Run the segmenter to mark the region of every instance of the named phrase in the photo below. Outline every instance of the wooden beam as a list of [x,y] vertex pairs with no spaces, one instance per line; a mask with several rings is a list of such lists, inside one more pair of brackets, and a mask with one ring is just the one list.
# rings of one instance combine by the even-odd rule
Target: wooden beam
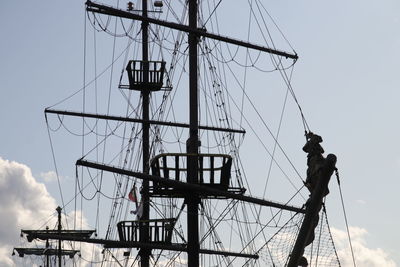
[[87,11],[120,17],[135,20],[143,21],[177,30],[183,31],[189,33],[193,33],[197,35],[224,42],[268,53],[297,60],[299,55],[277,50],[262,46],[227,37],[207,32],[203,29],[193,29],[186,25],[155,19],[143,16],[119,9],[95,3],[88,0],[86,3]]
[[[154,243],[130,242],[126,241],[110,240],[103,239],[83,238],[75,236],[70,236],[53,234],[39,233],[32,233],[31,236],[32,239],[38,239],[45,240],[49,239],[56,240],[63,240],[96,244],[100,244],[107,248],[141,248],[156,249],[174,251],[178,251],[187,252],[186,244],[180,244],[174,243],[170,244]],[[200,254],[206,254],[226,256],[242,257],[247,258],[257,259],[260,257],[258,255],[226,251],[221,251],[205,249],[200,249]]]
[[[60,110],[49,109],[45,109],[45,114],[53,114],[70,116],[90,118],[109,120],[129,122],[136,123],[142,123],[146,122],[153,125],[170,126],[174,127],[189,128],[189,124],[182,123],[176,122],[158,121],[154,120],[146,120],[134,118],[107,115],[88,113]],[[236,129],[226,128],[207,126],[201,126],[200,124],[199,129],[205,130],[225,132],[246,134],[246,131],[242,129]]]
[[165,185],[170,186],[178,190],[201,193],[199,195],[209,195],[225,197],[227,198],[240,200],[245,202],[257,204],[264,206],[272,207],[289,211],[301,213],[305,213],[305,209],[301,208],[287,205],[266,200],[249,196],[242,195],[220,190],[210,187],[202,185],[196,184],[191,184],[187,183],[164,178],[158,176],[136,172],[108,165],[93,162],[80,159],[75,164],[79,166],[83,166],[96,169],[129,176],[138,178],[143,180],[146,179],[151,181],[160,183]]

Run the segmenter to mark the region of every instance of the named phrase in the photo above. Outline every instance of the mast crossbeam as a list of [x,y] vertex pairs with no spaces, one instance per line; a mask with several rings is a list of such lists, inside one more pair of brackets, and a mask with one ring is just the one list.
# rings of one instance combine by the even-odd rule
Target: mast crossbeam
[[[78,117],[91,118],[109,120],[128,122],[138,123],[142,123],[146,122],[153,125],[171,126],[174,127],[189,128],[189,124],[182,123],[176,122],[172,122],[152,120],[146,120],[136,118],[132,118],[117,116],[104,115],[100,114],[86,113],[58,110],[50,109],[46,109],[44,114],[52,114],[72,116]],[[239,129],[224,128],[218,127],[199,125],[199,129],[212,131],[216,131],[234,133],[238,133],[245,134],[246,132],[245,130]]]
[[51,230],[48,229],[44,230],[21,230],[21,233],[26,234],[28,242],[30,242],[34,239],[32,237],[38,234],[57,234],[61,235],[77,237],[84,238],[90,238],[95,231],[96,230],[61,230],[61,232],[57,230]]
[[177,190],[199,193],[203,195],[210,195],[214,196],[240,200],[246,202],[266,206],[272,207],[289,211],[301,213],[305,213],[305,210],[302,208],[287,205],[262,199],[244,195],[237,194],[225,191],[220,190],[210,187],[197,184],[192,184],[163,178],[153,175],[136,172],[108,165],[92,162],[81,159],[76,162],[76,166],[83,166],[91,168],[110,172],[122,175],[125,175],[138,178],[138,179],[147,180],[163,184],[173,187]]
[[[173,243],[169,244],[154,243],[132,242],[112,240],[101,239],[85,238],[70,236],[60,235],[55,234],[37,233],[33,237],[38,239],[45,240],[49,239],[58,240],[63,240],[81,242],[96,244],[100,244],[104,246],[104,248],[141,248],[156,249],[174,251],[178,251],[187,252],[186,244]],[[200,249],[199,253],[204,254],[217,255],[239,257],[257,259],[260,257],[255,254],[251,254],[241,253],[226,251],[221,251],[205,249]]]
[[104,5],[101,5],[88,0],[86,3],[87,9],[85,10],[97,13],[115,16],[122,18],[124,18],[142,21],[166,27],[177,30],[183,31],[189,33],[194,33],[195,35],[204,37],[228,43],[252,49],[284,57],[289,58],[296,60],[298,59],[298,55],[262,46],[231,38],[207,32],[203,29],[194,29],[186,25],[155,19],[143,16],[119,9]]
[[[24,255],[33,255],[40,256],[44,255],[49,256],[55,256],[59,254],[58,249],[48,248],[14,248],[15,252],[16,250],[17,252],[20,257],[24,257]],[[63,256],[68,256],[71,258],[73,258],[75,254],[79,253],[81,251],[77,250],[66,250],[64,249],[60,251]]]

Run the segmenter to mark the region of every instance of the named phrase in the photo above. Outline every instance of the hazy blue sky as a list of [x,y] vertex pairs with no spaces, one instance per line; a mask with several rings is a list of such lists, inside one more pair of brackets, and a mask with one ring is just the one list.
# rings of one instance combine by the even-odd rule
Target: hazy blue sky
[[[398,228],[400,220],[399,197],[400,179],[400,122],[400,2],[395,0],[374,1],[370,0],[338,1],[284,1],[266,1],[272,14],[300,57],[293,76],[293,85],[308,120],[313,129],[323,136],[326,151],[333,152],[339,157],[338,165],[341,175],[343,191],[350,225],[364,230],[359,236],[359,243],[379,254],[378,247],[388,254],[384,256],[400,265],[399,245],[400,235]],[[0,86],[1,90],[0,105],[0,157],[5,160],[15,161],[27,165],[38,181],[45,184],[52,197],[59,198],[56,182],[46,182],[41,173],[54,170],[43,112],[45,107],[58,101],[82,85],[82,62],[83,47],[82,43],[84,15],[83,1],[14,1],[3,0],[0,4]],[[332,183],[331,198],[328,203],[332,227],[344,230],[344,223],[336,184]],[[69,172],[73,175],[74,169],[72,165]]]

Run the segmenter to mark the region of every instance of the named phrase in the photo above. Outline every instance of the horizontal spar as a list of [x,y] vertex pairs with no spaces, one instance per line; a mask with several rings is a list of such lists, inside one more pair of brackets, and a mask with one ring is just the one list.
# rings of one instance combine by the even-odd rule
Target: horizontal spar
[[[100,244],[107,248],[139,248],[158,249],[163,250],[178,251],[187,252],[187,248],[186,244],[173,244],[151,243],[135,242],[112,240],[100,239],[86,238],[82,238],[74,236],[70,236],[53,234],[48,234],[43,233],[39,234],[31,234],[30,238],[34,239],[35,238],[43,240],[51,239],[56,240],[63,240],[88,243],[96,244]],[[198,251],[202,254],[206,254],[228,256],[241,257],[248,258],[257,259],[260,257],[258,255],[226,251],[221,251],[205,249],[201,249]]]
[[81,159],[76,162],[76,166],[83,166],[91,168],[129,176],[138,178],[143,180],[147,180],[160,183],[183,191],[188,191],[224,197],[239,200],[250,203],[258,204],[263,206],[267,206],[290,211],[301,213],[305,213],[304,209],[292,206],[285,205],[280,203],[273,202],[258,198],[254,198],[254,197],[236,194],[197,184],[191,184],[173,180],[164,178],[158,176],[136,172],[108,165],[102,164],[97,163]]
[[[56,110],[50,109],[46,109],[45,111],[46,115],[48,113],[62,115],[91,118],[110,120],[119,121],[139,123],[147,123],[155,125],[170,126],[174,127],[189,128],[189,124],[175,122],[171,122],[151,120],[144,120],[135,118],[131,118],[118,116],[103,115],[99,114],[85,113],[69,111]],[[199,129],[205,130],[225,132],[246,134],[246,130],[238,129],[223,128],[219,127],[205,126],[199,125]]]
[[62,249],[61,251],[57,248],[24,248],[20,247],[20,248],[17,247],[13,249],[22,257],[23,255],[27,255],[44,256],[42,255],[51,256],[55,256],[59,255],[60,252],[63,257],[64,256],[68,256],[72,257],[80,251],[78,250],[70,250]]
[[211,33],[209,33],[202,29],[193,29],[188,26],[176,23],[165,21],[160,20],[143,16],[119,9],[95,3],[88,0],[86,3],[87,11],[90,11],[98,13],[136,20],[143,21],[162,26],[190,33],[193,33],[197,35],[224,42],[237,45],[248,48],[273,54],[280,56],[297,60],[299,55],[293,54],[287,52],[281,51],[258,45],[227,37]]

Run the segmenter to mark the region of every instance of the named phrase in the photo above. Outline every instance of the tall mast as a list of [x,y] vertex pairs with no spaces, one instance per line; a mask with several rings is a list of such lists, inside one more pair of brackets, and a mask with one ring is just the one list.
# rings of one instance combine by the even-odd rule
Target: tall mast
[[[66,230],[62,229],[61,214],[62,208],[58,206],[56,209],[57,213],[57,229],[53,230],[49,230],[49,227],[46,227],[46,230],[21,230],[21,234],[26,234],[26,237],[29,243],[30,242],[37,238],[46,241],[46,248],[14,248],[15,252],[16,250],[21,258],[25,255],[45,256],[45,266],[50,267],[50,257],[54,255],[54,266],[62,266],[62,257],[67,256],[70,258],[74,258],[75,254],[79,253],[79,250],[72,250],[62,249],[62,240],[66,240],[65,237],[81,238],[85,240],[89,239],[91,235],[96,231],[92,230]],[[50,246],[49,239],[53,239],[58,240],[58,248],[51,248]]]
[[[47,254],[46,257],[46,267],[50,267],[50,255]],[[50,240],[46,239],[46,249],[49,249],[49,241]],[[46,227],[46,230],[50,229],[48,228],[50,227]]]
[[[149,172],[149,129],[150,125],[148,121],[149,121],[149,104],[150,92],[149,88],[144,88],[141,92],[143,101],[142,106],[143,127],[142,131],[143,165],[143,173],[148,174]],[[148,27],[149,23],[147,21],[143,20],[141,25],[142,29],[142,49],[143,71],[143,80],[144,84],[148,84],[149,80],[149,66],[148,43]],[[143,181],[142,186],[142,200],[143,209],[142,220],[149,220],[150,216],[149,195],[149,181]],[[140,250],[141,264],[142,267],[148,267],[150,258],[151,250],[143,248]],[[140,233],[141,242],[145,243],[149,243],[149,229],[148,224],[145,223],[141,229],[141,235]],[[142,16],[146,19],[148,16],[148,5],[147,0],[142,0]]]
[[[198,128],[198,78],[197,67],[198,63],[197,58],[197,52],[198,36],[193,32],[189,32],[189,101],[190,127],[189,138],[187,142],[188,164],[188,182],[192,184],[198,184],[198,149],[199,145]],[[189,194],[186,196],[187,210],[188,252],[188,267],[195,267],[199,266],[199,251],[200,247],[199,242],[198,219],[198,206],[200,199],[197,194]],[[193,30],[197,30],[197,0],[189,0],[189,28]]]
[[[61,245],[62,241],[60,238],[58,241],[58,266],[61,267],[62,265],[62,250]],[[58,214],[58,234],[61,235],[62,226],[61,223],[61,207],[58,206],[56,209],[56,210]]]
[[[303,209],[272,202],[244,195],[246,189],[234,186],[230,183],[232,159],[231,155],[213,154],[200,154],[199,129],[206,130],[243,133],[243,130],[227,129],[219,127],[199,126],[198,58],[198,48],[199,38],[203,37],[253,49],[289,58],[297,59],[297,55],[284,52],[207,32],[197,27],[198,0],[187,0],[189,21],[188,25],[175,23],[148,17],[148,0],[141,0],[142,6],[141,15],[136,12],[132,12],[132,8],[126,11],[95,3],[87,0],[87,11],[141,21],[142,53],[142,60],[130,60],[126,68],[128,75],[129,85],[120,84],[120,89],[140,90],[142,100],[142,118],[129,118],[97,114],[93,114],[54,110],[46,110],[46,113],[51,113],[83,117],[140,123],[142,127],[142,173],[107,165],[89,162],[83,159],[77,161],[77,165],[100,169],[133,177],[142,180],[141,197],[143,212],[139,220],[121,221],[117,223],[119,240],[97,239],[79,237],[40,233],[33,236],[37,238],[52,238],[91,243],[102,244],[107,248],[139,248],[140,266],[150,267],[150,258],[152,249],[187,252],[188,267],[200,267],[200,254],[206,254],[239,257],[245,257],[257,259],[259,255],[231,252],[222,249],[212,250],[205,248],[200,249],[199,236],[199,207],[202,198],[219,199],[239,199],[246,202],[269,206],[304,213]],[[160,91],[163,87],[163,75],[165,68],[165,61],[151,61],[149,53],[149,23],[188,33],[189,53],[189,124],[183,123],[150,120],[150,101],[151,91]],[[150,173],[150,125],[165,125],[178,127],[189,128],[189,135],[186,145],[186,153],[163,153],[151,159],[151,176]],[[177,218],[161,218],[150,219],[150,197],[184,198],[187,211],[187,240],[172,239]],[[209,166],[205,169],[203,165],[206,159]],[[205,172],[210,179],[205,181],[204,176]]]

